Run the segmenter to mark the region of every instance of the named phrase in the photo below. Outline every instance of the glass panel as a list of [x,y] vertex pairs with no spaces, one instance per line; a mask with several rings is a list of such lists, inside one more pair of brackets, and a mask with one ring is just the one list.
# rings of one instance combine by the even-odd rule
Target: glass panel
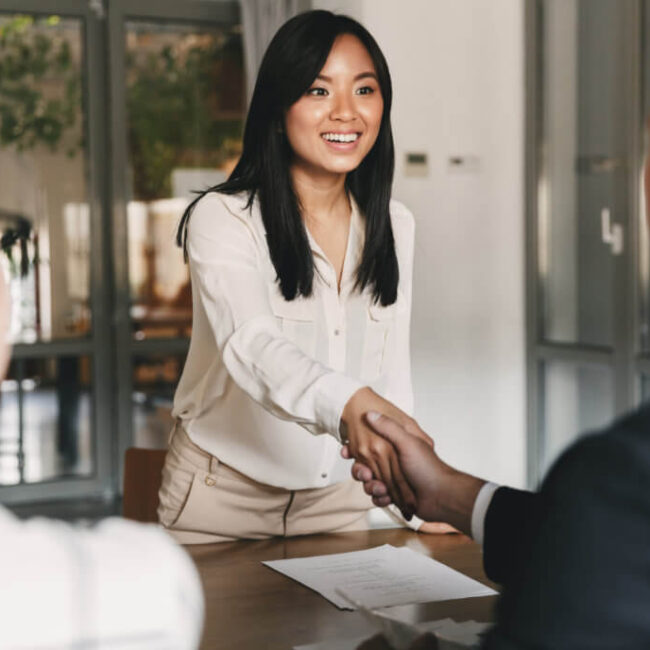
[[152,355],[135,357],[133,369],[133,391],[134,443],[136,447],[155,448],[166,448],[168,438],[173,422],[171,414],[174,393],[182,371],[185,358],[185,354],[177,355]]
[[607,218],[611,226],[624,220],[628,208],[626,159],[628,100],[626,68],[629,40],[620,3],[607,0],[546,0],[543,4],[542,64],[543,72],[542,132],[543,140],[539,194],[539,274],[542,285],[544,338],[551,341],[610,346],[614,343],[613,316],[615,243],[608,241]]
[[650,403],[650,374],[644,374],[642,372],[639,376],[640,388],[640,401],[635,405],[638,407]]
[[590,365],[577,365],[556,361],[550,361],[542,365],[542,396],[541,403],[543,428],[542,439],[544,443],[542,453],[543,475],[552,463],[565,448],[582,434],[607,424],[614,418],[614,396],[612,372],[609,368]]
[[17,359],[11,363],[7,379],[0,384],[0,485],[9,485],[26,482],[31,483],[66,476],[86,476],[93,473],[93,446],[91,435],[92,400],[90,359],[86,357],[62,357],[55,359]]
[[644,136],[644,168],[640,170],[639,187],[639,238],[638,245],[639,249],[638,260],[639,281],[638,286],[639,290],[640,322],[639,332],[640,338],[639,344],[641,351],[646,352],[650,351],[650,233],[648,229],[648,224],[650,220],[650,0],[644,0],[643,4],[644,28],[643,32],[642,69],[642,92],[643,112],[645,125]]
[[83,45],[81,20],[52,16],[40,18],[15,14],[0,14],[0,189],[0,263],[10,278],[13,308],[12,339],[18,343],[89,335],[90,328],[89,283],[89,214],[86,183],[87,153],[84,135],[84,114],[82,102],[82,75]]
[[127,208],[129,251],[129,274],[134,338],[188,336],[191,328],[191,298],[188,272],[174,238],[178,221],[194,190],[200,190],[225,180],[240,155],[244,112],[244,78],[241,31],[238,24],[229,29],[132,22],[126,25],[127,97],[130,197]]

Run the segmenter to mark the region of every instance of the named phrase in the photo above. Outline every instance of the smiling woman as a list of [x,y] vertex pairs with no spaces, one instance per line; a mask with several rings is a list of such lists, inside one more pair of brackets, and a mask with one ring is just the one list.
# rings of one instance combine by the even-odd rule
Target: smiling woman
[[175,423],[160,490],[160,521],[183,543],[363,529],[371,501],[349,477],[350,462],[339,454],[343,441],[352,456],[368,465],[385,482],[406,520],[411,518],[415,498],[403,477],[392,446],[372,432],[364,416],[370,409],[390,415],[415,435],[424,436],[409,415],[412,408],[409,347],[414,221],[408,209],[391,199],[394,154],[390,118],[392,90],[387,64],[373,37],[356,21],[324,11],[311,11],[290,20],[276,33],[261,64],[245,127],[242,157],[227,181],[201,194],[185,213],[177,237],[189,261],[193,295],[193,328],[190,349],[174,403]]
[[306,94],[293,104],[287,112],[285,121],[287,138],[293,152],[292,172],[295,180],[297,175],[314,175],[346,173],[359,166],[374,144],[380,129],[383,110],[383,100],[372,58],[358,38],[350,34],[343,34],[336,39],[325,64]]

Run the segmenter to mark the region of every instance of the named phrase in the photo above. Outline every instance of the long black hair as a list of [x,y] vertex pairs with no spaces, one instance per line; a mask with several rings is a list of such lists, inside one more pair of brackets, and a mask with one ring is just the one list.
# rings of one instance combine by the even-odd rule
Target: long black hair
[[373,61],[383,100],[383,114],[376,142],[358,167],[347,174],[346,185],[365,217],[365,242],[361,261],[356,272],[356,286],[360,291],[370,286],[374,300],[385,306],[396,301],[399,272],[389,212],[389,206],[394,168],[394,149],[390,117],[392,86],[387,63],[376,41],[363,26],[351,18],[322,10],[315,10],[300,14],[286,22],[277,32],[268,47],[260,66],[244,130],[242,156],[227,181],[202,192],[186,209],[177,231],[177,242],[187,256],[186,246],[188,221],[197,202],[208,192],[231,194],[247,192],[249,209],[258,196],[271,259],[285,300],[311,295],[314,275],[314,262],[290,174],[292,151],[284,131],[285,113],[309,88],[324,65],[335,40],[339,35],[352,34],[362,42]]

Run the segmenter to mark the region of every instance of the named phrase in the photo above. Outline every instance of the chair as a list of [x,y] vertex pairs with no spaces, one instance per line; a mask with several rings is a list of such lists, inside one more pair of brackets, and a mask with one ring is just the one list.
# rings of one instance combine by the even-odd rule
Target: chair
[[158,449],[131,448],[127,449],[125,455],[123,493],[123,517],[142,522],[158,522],[157,511],[159,503],[158,493],[162,479],[161,475],[167,450]]

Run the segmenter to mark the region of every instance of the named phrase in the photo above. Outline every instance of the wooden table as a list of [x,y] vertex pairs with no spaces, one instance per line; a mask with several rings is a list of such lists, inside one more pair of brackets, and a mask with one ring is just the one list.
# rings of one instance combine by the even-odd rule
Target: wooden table
[[[206,600],[206,617],[202,648],[232,650],[286,650],[298,645],[336,637],[370,636],[375,632],[358,612],[342,611],[311,590],[263,565],[261,561],[346,552],[365,549],[387,543],[396,546],[405,546],[434,558],[469,576],[494,587],[484,576],[480,548],[468,538],[460,535],[436,535],[418,534],[406,529],[388,529],[359,532],[192,546],[186,547],[197,565],[202,579]],[[422,621],[451,617],[458,621],[468,620],[491,621],[496,596],[396,607],[385,610],[405,620]]]

